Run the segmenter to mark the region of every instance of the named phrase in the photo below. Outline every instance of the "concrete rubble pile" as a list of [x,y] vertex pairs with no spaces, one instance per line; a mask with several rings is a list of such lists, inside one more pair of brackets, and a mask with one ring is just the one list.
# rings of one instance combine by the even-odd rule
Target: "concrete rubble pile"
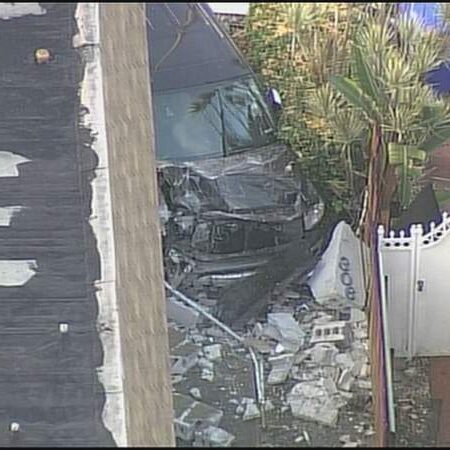
[[[367,321],[364,313],[358,309],[326,310],[312,300],[306,304],[289,297],[289,305],[276,303],[267,315],[267,320],[254,323],[244,336],[248,345],[264,356],[266,372],[265,381],[269,391],[271,386],[281,388],[283,392],[281,399],[267,397],[266,411],[275,409],[273,401],[281,411],[290,412],[294,418],[331,427],[338,426],[340,411],[357,396],[371,400],[371,384],[368,359]],[[213,385],[215,378],[215,364],[223,358],[222,351],[225,345],[237,351],[246,352],[242,347],[218,328],[199,323],[194,327],[190,318],[170,325],[171,341],[172,371],[174,390],[179,382],[198,370],[200,379]],[[197,417],[190,433],[176,433],[179,438],[190,442],[195,446],[229,446],[236,438],[219,427],[219,421],[208,421],[208,414],[203,418]],[[236,400],[235,416],[244,421],[258,419],[262,416],[259,406],[252,397]],[[189,391],[191,401],[202,404],[202,394],[196,386]],[[349,446],[356,443],[346,441],[343,446]],[[184,412],[177,411],[178,415],[183,417]]]
[[[266,316],[250,320],[244,333],[240,333],[246,344],[264,358],[265,412],[273,411],[278,418],[289,413],[293,421],[339,432],[345,421],[345,434],[334,438],[344,447],[355,447],[361,444],[360,436],[371,436],[374,432],[369,418],[363,424],[361,414],[365,415],[371,402],[371,384],[368,354],[368,328],[366,315],[364,311],[359,249],[356,238],[346,224],[340,224],[335,231],[336,241],[330,245],[308,286],[303,279],[291,278],[287,284],[277,286],[273,292]],[[225,412],[207,404],[205,393],[222,391],[224,400],[226,395],[234,397],[224,401],[231,407],[231,419],[254,423],[262,419],[261,405],[254,399],[238,393],[235,386],[228,386],[223,377],[231,354],[240,355],[243,372],[248,371],[249,379],[245,382],[250,385],[251,366],[248,350],[218,327],[207,322],[198,311],[169,296],[167,312],[171,337],[172,377],[174,391],[184,384],[189,387],[176,403],[176,432],[178,438],[195,446],[229,446],[236,440],[235,436],[218,426]],[[305,430],[295,438],[295,442],[305,442],[310,446],[310,436]],[[206,311],[211,312],[207,300],[201,291],[197,299]],[[355,441],[350,435],[356,431],[359,435]],[[359,420],[359,425],[354,424],[352,416]],[[223,408],[225,402],[214,402]],[[234,426],[229,420],[227,426]]]
[[[291,279],[289,286],[274,291],[265,317],[250,321],[244,333],[240,333],[247,345],[264,357],[266,393],[265,411],[276,411],[280,414],[291,413],[293,420],[331,429],[340,429],[340,419],[345,410],[348,418],[351,410],[365,411],[371,400],[371,384],[368,354],[368,328],[366,315],[359,300],[352,305],[348,299],[337,302],[316,300],[311,289],[300,280]],[[245,358],[251,371],[247,349],[230,337],[219,328],[206,322],[198,312],[169,297],[168,313],[171,337],[172,372],[174,391],[183,380],[195,378],[195,383],[205,383],[213,388],[216,378],[216,367],[224,358],[224,347]],[[189,428],[189,432],[177,431],[177,437],[196,446],[229,446],[235,441],[235,437],[219,427],[219,413],[210,411],[203,417],[196,416],[194,421],[190,419],[192,406],[183,404],[183,408],[176,409],[178,428]],[[254,398],[243,397],[229,399],[233,404],[233,418],[245,422],[261,419],[261,405],[257,404]],[[190,389],[188,397],[197,409],[204,402],[201,391],[197,386]],[[358,446],[362,443],[359,438],[355,440],[345,434],[337,439],[343,447]],[[372,424],[360,422],[357,432],[369,436],[373,434]],[[306,438],[303,434],[295,439],[309,444],[310,436]],[[199,303],[208,311],[208,302],[199,296]],[[228,389],[235,397],[238,393],[229,386],[220,386],[224,391]],[[352,277],[357,280],[357,267],[352,267]],[[328,273],[323,265],[321,275]],[[206,403],[202,411],[208,411]],[[340,252],[335,251],[335,260]]]
[[269,313],[266,324],[257,323],[248,341],[256,350],[263,348],[269,349],[266,360],[271,368],[266,381],[270,385],[283,385],[289,388],[283,405],[289,407],[293,416],[333,427],[337,424],[340,409],[347,404],[356,392],[364,391],[370,396],[371,382],[369,376],[367,329],[365,314],[356,309],[350,311],[349,320],[337,320],[339,312],[310,311],[302,314],[293,309],[291,313]]
[[[176,385],[186,378],[196,369],[200,369],[200,379],[210,382],[214,382],[214,363],[222,358],[222,344],[213,342],[218,337],[207,336],[207,330],[203,330],[203,334],[193,327],[191,311],[186,318],[180,318],[176,313],[175,316],[182,325],[169,321],[169,335],[171,346],[171,365],[172,383],[174,387],[174,410],[175,414],[174,423],[176,437],[196,447],[228,447],[234,442],[235,436],[218,426],[223,416],[223,411],[203,402],[201,390],[197,387],[190,388],[189,395],[182,395],[176,391]],[[220,337],[220,330],[213,329],[215,334]]]

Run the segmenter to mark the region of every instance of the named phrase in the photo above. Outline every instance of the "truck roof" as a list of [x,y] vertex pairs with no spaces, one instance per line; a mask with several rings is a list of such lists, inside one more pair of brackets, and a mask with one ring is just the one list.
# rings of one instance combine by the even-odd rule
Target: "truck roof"
[[150,46],[149,50],[153,92],[157,92],[183,88],[218,82],[251,74],[252,71],[240,52],[215,18],[213,12],[206,3],[148,3],[146,12]]

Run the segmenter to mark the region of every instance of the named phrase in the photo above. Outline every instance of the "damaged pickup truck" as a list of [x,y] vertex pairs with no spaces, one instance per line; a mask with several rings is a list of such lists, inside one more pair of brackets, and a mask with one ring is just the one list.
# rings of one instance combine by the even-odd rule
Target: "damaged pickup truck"
[[302,173],[293,152],[277,140],[274,110],[282,105],[274,88],[264,96],[256,76],[205,3],[147,3],[148,31],[160,202],[166,280],[173,286],[199,299],[199,292],[217,307],[216,312],[222,320],[230,323],[261,304],[274,285],[295,270],[309,273],[315,265],[324,247],[327,234],[323,227],[324,203],[312,185]]

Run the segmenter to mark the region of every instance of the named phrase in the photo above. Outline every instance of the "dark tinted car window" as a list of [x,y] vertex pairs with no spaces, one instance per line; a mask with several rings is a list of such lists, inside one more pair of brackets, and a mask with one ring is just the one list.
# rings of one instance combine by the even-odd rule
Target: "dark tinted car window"
[[223,157],[250,148],[256,148],[273,142],[275,136],[272,118],[252,76],[219,84],[197,87],[192,87],[164,93],[156,93],[154,98],[156,143],[158,159],[167,160],[191,160],[209,157]]

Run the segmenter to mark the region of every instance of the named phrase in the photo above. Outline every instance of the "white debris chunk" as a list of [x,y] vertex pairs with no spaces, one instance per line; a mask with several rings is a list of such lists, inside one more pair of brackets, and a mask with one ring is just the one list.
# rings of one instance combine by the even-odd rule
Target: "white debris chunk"
[[203,369],[206,369],[213,370],[214,366],[214,363],[211,361],[205,358],[200,358],[198,361],[198,366]]
[[351,372],[351,371],[347,369],[342,372],[338,382],[338,385],[339,389],[346,391],[350,391],[351,388],[355,380],[355,378]]
[[331,366],[334,364],[334,360],[336,356],[339,353],[337,349],[333,344],[325,343],[317,343],[311,350],[310,354],[312,359],[316,364],[320,365],[324,365]]
[[301,401],[294,401],[290,403],[292,413],[294,417],[306,420],[315,421],[322,424],[334,427],[337,423],[338,415],[338,411],[333,402],[329,399],[322,403],[318,400],[309,398]]
[[214,374],[213,370],[207,368],[203,368],[202,371],[201,375],[201,379],[211,382],[214,380]]
[[278,335],[276,338],[285,349],[289,351],[296,352],[304,343],[305,333],[294,318],[292,314],[286,313],[270,313],[268,316],[268,324],[275,329]]
[[189,391],[192,397],[197,400],[201,400],[202,396],[201,397],[201,393],[199,389],[194,387],[195,388],[191,388],[190,391]]
[[287,397],[293,416],[305,420],[310,420],[330,426],[335,426],[337,422],[339,410],[345,403],[335,398],[336,389],[334,384],[331,379],[326,381],[322,379],[318,381],[306,382],[299,383],[295,385]]
[[213,361],[217,360],[221,358],[221,344],[214,344],[203,347],[203,351],[205,355],[208,360]]
[[195,447],[230,447],[234,440],[235,440],[235,436],[228,432],[218,427],[210,426],[195,433],[195,439],[193,445]]
[[260,412],[258,406],[254,403],[247,403],[245,411],[243,416],[243,420],[246,421],[261,417],[260,416]]
[[278,356],[269,358],[269,362],[272,364],[272,369],[270,373],[268,378],[267,383],[272,385],[282,383],[286,381],[293,365],[293,354],[285,354]]
[[197,364],[198,360],[198,356],[194,353],[186,356],[174,357],[172,358],[174,361],[171,368],[171,375],[183,375]]
[[0,3],[0,19],[7,20],[28,15],[42,15],[46,14],[46,10],[37,3]]

